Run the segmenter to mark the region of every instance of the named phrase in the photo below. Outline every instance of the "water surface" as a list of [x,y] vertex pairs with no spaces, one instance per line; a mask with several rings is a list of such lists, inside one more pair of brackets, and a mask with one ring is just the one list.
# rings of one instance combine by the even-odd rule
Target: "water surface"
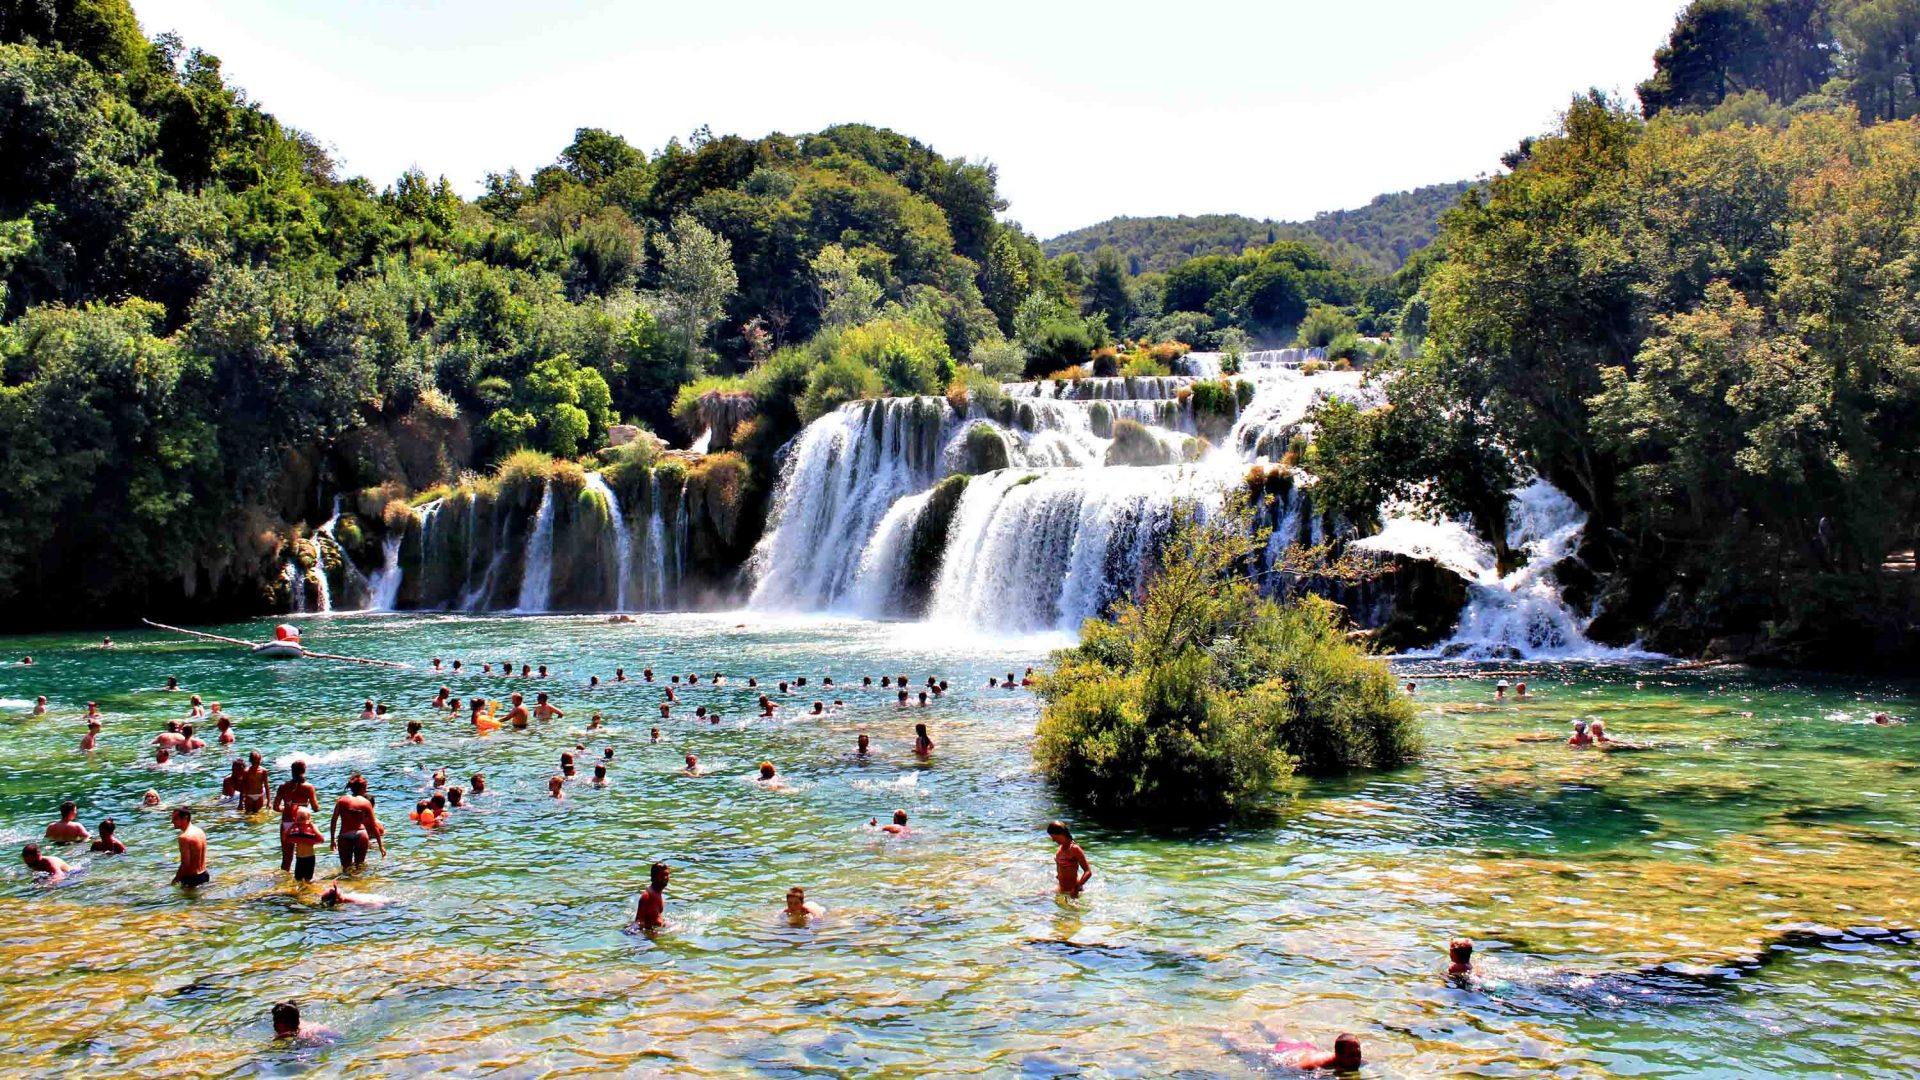
[[[1867,725],[1871,712],[1916,713],[1911,685],[1626,667],[1533,666],[1529,702],[1493,701],[1490,679],[1423,681],[1417,696],[1431,746],[1420,768],[1300,787],[1270,818],[1189,835],[1080,828],[1097,876],[1082,902],[1056,901],[1045,821],[1071,815],[1031,768],[1034,700],[985,681],[1044,661],[1048,640],[972,638],[918,625],[709,616],[487,618],[429,615],[310,619],[309,645],[359,656],[551,664],[547,682],[306,662],[272,663],[158,634],[126,635],[112,653],[70,635],[8,639],[39,663],[1,667],[0,834],[16,852],[72,797],[90,829],[111,813],[133,853],[115,860],[62,850],[82,871],[58,888],[34,883],[13,856],[0,877],[0,1033],[19,1071],[214,1075],[474,1073],[1236,1075],[1274,1071],[1256,1048],[1284,1036],[1327,1044],[1340,1029],[1361,1034],[1374,1076],[1825,1076],[1920,1073],[1913,888],[1920,819],[1917,727]],[[394,898],[384,909],[329,911],[278,872],[274,825],[216,805],[226,754],[153,769],[146,741],[186,700],[158,690],[167,674],[229,711],[281,780],[293,755],[309,758],[325,804],[355,769],[367,775],[389,828],[389,850],[350,885]],[[546,688],[569,715],[536,731],[477,737],[425,708],[442,682],[461,697]],[[210,838],[214,883],[189,899],[170,887],[174,836],[163,815],[137,808],[145,789],[194,807]],[[404,818],[437,767],[488,776],[489,793],[431,833]],[[660,692],[640,685],[587,690],[615,669],[729,673],[729,686],[690,691],[652,744]],[[654,859],[673,865],[669,931],[654,939],[622,932]],[[342,1037],[334,1046],[294,1049],[271,1044],[267,1006],[289,996]],[[1573,717],[1598,717],[1646,751],[1605,755],[1515,736],[1563,732]],[[831,674],[840,690],[789,694],[784,720],[758,720],[745,680]],[[924,710],[846,684],[886,674],[947,677],[955,691]],[[614,786],[547,799],[544,782],[578,741],[583,773],[612,746]],[[1447,937],[1478,938],[1486,974],[1477,986],[1442,978]],[[795,930],[775,914],[792,884],[829,909],[821,926]],[[100,752],[77,752],[86,700],[108,714]],[[916,835],[885,842],[866,825],[902,807]],[[792,789],[768,792],[746,779],[761,760],[775,761]],[[929,763],[911,754],[912,723],[928,722],[940,746]],[[840,696],[847,711],[821,720],[799,716],[814,698]],[[394,705],[395,722],[356,720],[367,696]],[[402,743],[404,720],[426,721],[426,745]],[[684,753],[698,753],[707,776],[679,776]],[[1464,670],[1427,662],[1402,667],[1417,676]],[[864,764],[850,753],[863,730],[876,748]],[[53,716],[26,715],[35,694],[51,698]],[[694,720],[695,704],[720,708],[720,725]],[[609,730],[583,734],[595,710]]]

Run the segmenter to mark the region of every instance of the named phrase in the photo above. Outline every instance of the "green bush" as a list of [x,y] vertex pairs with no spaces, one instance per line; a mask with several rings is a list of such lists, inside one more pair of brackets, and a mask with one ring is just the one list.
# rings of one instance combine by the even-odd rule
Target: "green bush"
[[847,357],[839,357],[828,361],[813,369],[807,378],[806,387],[798,406],[800,421],[809,423],[851,401],[883,396],[887,388],[878,372],[858,360]]
[[1038,328],[1027,351],[1025,373],[1031,378],[1091,363],[1095,343],[1087,326],[1080,319],[1062,318],[1045,323]]
[[1148,428],[1134,420],[1122,418],[1112,421],[1112,441],[1105,454],[1104,463],[1108,466],[1154,466],[1170,464],[1174,454]]
[[1044,709],[1037,731],[1036,757],[1049,781],[1096,816],[1114,820],[1176,822],[1217,820],[1261,806],[1294,770],[1320,775],[1405,764],[1421,751],[1415,715],[1386,665],[1346,640],[1337,607],[1312,596],[1284,606],[1263,598],[1237,567],[1262,543],[1242,505],[1208,524],[1183,511],[1139,602],[1122,601],[1112,610],[1112,621],[1088,620],[1079,645],[1054,654],[1055,669],[1038,682]]
[[1010,465],[1010,456],[1005,437],[1000,430],[990,423],[980,422],[973,425],[968,429],[965,442],[967,473],[975,475],[1006,468]]

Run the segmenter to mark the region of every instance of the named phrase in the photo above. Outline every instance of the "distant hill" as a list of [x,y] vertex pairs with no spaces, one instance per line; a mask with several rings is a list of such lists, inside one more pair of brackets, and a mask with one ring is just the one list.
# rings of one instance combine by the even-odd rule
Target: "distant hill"
[[1050,258],[1074,251],[1087,255],[1110,243],[1126,257],[1133,272],[1165,271],[1193,257],[1216,254],[1237,255],[1249,247],[1264,245],[1280,239],[1308,239],[1321,241],[1333,254],[1383,273],[1397,269],[1409,255],[1434,239],[1438,218],[1474,183],[1460,181],[1378,196],[1362,208],[1323,213],[1304,222],[1281,222],[1234,215],[1119,217],[1047,240],[1041,245]]

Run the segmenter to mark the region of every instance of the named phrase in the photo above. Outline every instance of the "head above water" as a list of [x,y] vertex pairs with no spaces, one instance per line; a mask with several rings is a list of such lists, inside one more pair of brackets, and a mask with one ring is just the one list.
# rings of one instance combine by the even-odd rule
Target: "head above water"
[[1350,1033],[1342,1033],[1336,1039],[1334,1045],[1334,1058],[1333,1067],[1337,1070],[1357,1070],[1363,1063],[1361,1047],[1357,1036]]
[[657,890],[663,890],[668,886],[670,878],[670,867],[664,862],[654,862],[650,869],[650,886]]
[[[291,1000],[274,1004],[271,1009],[271,1019],[276,1037],[290,1037],[298,1034],[301,1024],[300,1007]],[[337,894],[337,886],[330,886],[328,891]]]

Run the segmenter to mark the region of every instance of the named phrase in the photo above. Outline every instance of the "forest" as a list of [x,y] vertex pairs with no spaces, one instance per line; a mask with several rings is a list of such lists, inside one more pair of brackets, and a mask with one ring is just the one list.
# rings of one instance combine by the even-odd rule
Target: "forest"
[[1576,95],[1553,130],[1520,139],[1491,178],[1382,197],[1368,207],[1291,225],[1232,218],[1118,219],[1042,245],[1009,217],[992,163],[947,157],[907,135],[857,124],[751,139],[699,130],[651,151],[586,127],[543,168],[494,174],[474,199],[417,170],[385,182],[341,175],[318,136],[288,128],[224,77],[219,59],[165,34],[148,39],[125,0],[0,0],[0,554],[0,596],[9,626],[262,611],[288,541],[343,491],[403,500],[513,461],[594,457],[628,424],[682,448],[704,433],[729,456],[731,515],[763,516],[782,448],[804,423],[852,399],[904,394],[994,398],[1002,382],[1066,373],[1162,374],[1183,350],[1308,343],[1389,371],[1387,409],[1324,406],[1308,458],[1321,504],[1365,531],[1386,499],[1471,518],[1498,540],[1512,484],[1535,471],[1572,495],[1595,522],[1561,584],[1597,612],[1593,636],[1672,651],[1842,665],[1913,656],[1919,615],[1910,553],[1920,529],[1920,206],[1919,3],[1703,0],[1682,10],[1635,105],[1595,92]]

